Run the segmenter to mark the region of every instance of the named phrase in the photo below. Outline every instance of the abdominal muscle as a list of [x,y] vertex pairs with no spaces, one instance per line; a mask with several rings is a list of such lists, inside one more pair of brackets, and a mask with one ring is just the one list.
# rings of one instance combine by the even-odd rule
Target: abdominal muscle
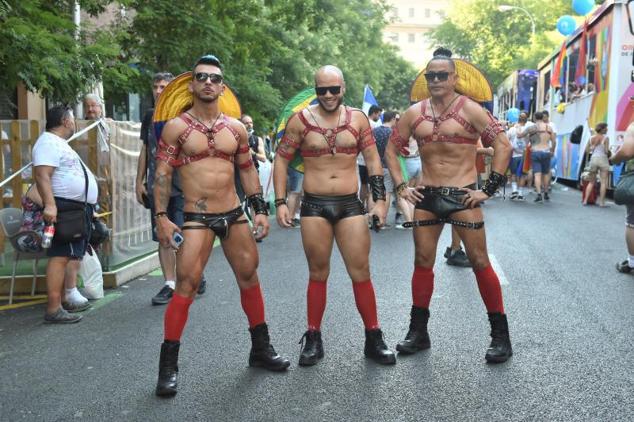
[[464,187],[475,183],[477,178],[477,172],[475,163],[476,155],[476,147],[473,145],[465,145],[444,143],[442,144],[428,144],[423,146],[420,150],[423,164],[423,171],[422,184],[425,186],[437,187],[441,186],[452,187]]
[[229,211],[239,206],[239,200],[236,193],[234,178],[234,164],[226,160],[214,157],[209,157],[187,164],[179,169],[180,181],[185,200],[184,212],[219,213]]

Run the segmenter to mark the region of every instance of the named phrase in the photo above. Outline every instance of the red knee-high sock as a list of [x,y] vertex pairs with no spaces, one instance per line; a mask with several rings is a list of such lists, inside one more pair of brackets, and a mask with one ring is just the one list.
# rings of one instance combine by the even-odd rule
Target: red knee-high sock
[[433,293],[434,285],[434,275],[433,268],[418,266],[415,267],[412,277],[412,291],[413,305],[420,308],[429,308],[430,301]]
[[240,294],[242,307],[248,319],[249,327],[253,328],[265,322],[264,302],[260,286],[259,283],[247,289],[241,289]]
[[485,268],[480,270],[474,270],[481,296],[488,313],[504,313],[502,293],[498,277],[491,265],[490,265]]
[[327,301],[327,282],[314,280],[310,279],[308,284],[307,293],[307,315],[308,329],[318,331],[319,332]]
[[363,320],[365,328],[368,330],[378,329],[379,328],[376,303],[375,294],[371,280],[367,280],[360,282],[353,282],[353,288],[356,305],[359,312]]
[[188,318],[189,308],[193,301],[193,298],[188,298],[174,293],[167,307],[164,317],[164,339],[167,341],[180,341],[182,334]]

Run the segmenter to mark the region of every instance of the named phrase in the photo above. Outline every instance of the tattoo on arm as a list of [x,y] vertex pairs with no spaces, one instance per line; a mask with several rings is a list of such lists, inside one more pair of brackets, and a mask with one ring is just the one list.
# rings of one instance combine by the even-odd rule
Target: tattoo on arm
[[155,180],[154,185],[155,201],[155,205],[158,211],[163,211],[167,209],[171,192],[171,175],[167,175],[158,171],[157,171]]
[[207,202],[208,198],[206,197],[202,197],[195,202],[195,209],[198,211],[202,212],[206,212],[208,208],[207,207]]

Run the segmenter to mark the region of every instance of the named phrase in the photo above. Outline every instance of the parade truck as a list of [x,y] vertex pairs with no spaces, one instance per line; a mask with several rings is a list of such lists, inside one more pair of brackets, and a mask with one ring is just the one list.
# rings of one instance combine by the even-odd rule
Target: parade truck
[[516,108],[521,111],[525,111],[531,116],[535,111],[538,75],[538,71],[532,69],[516,70],[505,79],[503,83],[497,88],[497,103],[496,114],[500,120],[506,120],[506,112],[511,108]]
[[[598,8],[566,39],[559,50],[542,61],[538,67],[537,110],[549,110],[551,121],[556,125],[557,143],[555,157],[557,178],[579,183],[583,168],[585,148],[597,124],[603,122],[608,123],[608,133],[612,152],[622,143],[625,130],[634,117],[634,0],[608,0]],[[608,188],[617,182],[621,172],[621,166],[613,166]]]

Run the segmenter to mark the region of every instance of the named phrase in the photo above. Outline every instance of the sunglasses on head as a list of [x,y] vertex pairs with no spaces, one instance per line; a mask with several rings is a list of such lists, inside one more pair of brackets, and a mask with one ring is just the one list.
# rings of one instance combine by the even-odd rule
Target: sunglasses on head
[[205,82],[209,79],[211,83],[218,84],[222,83],[223,79],[223,76],[219,74],[213,73],[200,72],[196,72],[194,75],[195,80],[199,82]]
[[325,94],[329,91],[331,94],[336,95],[340,94],[341,90],[341,86],[330,86],[326,87],[315,87],[316,94],[320,96],[327,95]]
[[446,81],[448,80],[449,74],[454,72],[428,72],[424,74],[424,76],[427,82],[431,82],[435,80],[436,79],[441,82]]

